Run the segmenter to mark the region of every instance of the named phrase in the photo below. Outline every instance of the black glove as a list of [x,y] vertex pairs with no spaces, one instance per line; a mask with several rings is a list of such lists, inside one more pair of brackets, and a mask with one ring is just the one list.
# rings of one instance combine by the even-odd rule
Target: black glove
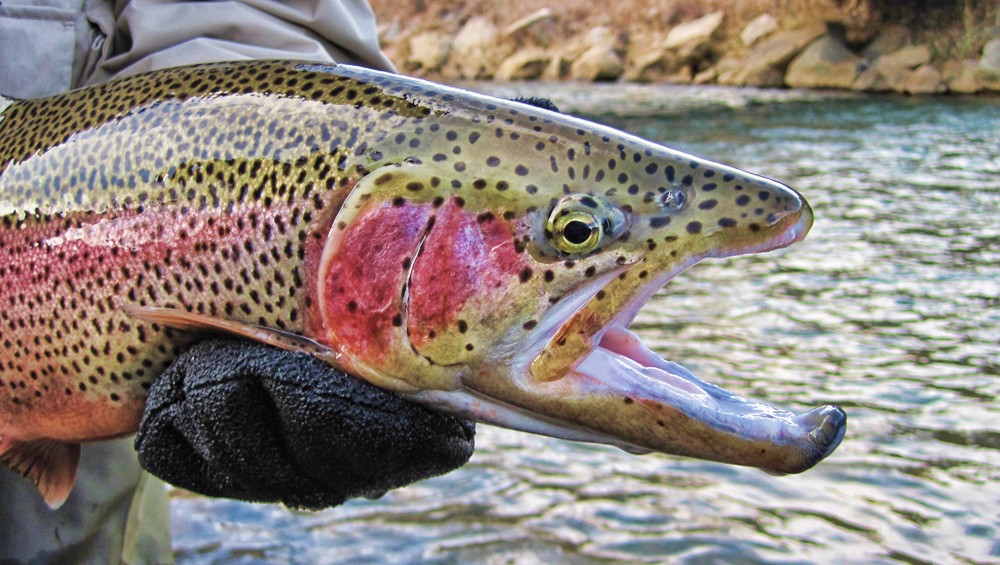
[[410,403],[309,356],[246,341],[220,339],[200,343],[181,355],[153,384],[135,443],[141,465],[148,471],[173,484],[209,496],[265,502],[281,502],[290,506],[316,509],[341,504],[350,497],[382,495],[385,491],[453,470],[468,461],[474,449],[475,423],[443,415]]

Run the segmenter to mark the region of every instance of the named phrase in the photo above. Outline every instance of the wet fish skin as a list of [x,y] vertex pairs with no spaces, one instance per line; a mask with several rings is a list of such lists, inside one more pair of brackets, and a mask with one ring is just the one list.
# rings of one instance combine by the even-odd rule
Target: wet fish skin
[[[739,432],[682,423],[692,440],[664,439],[644,392],[605,384],[569,402],[552,395],[568,387],[579,393],[578,370],[612,325],[624,327],[645,300],[672,277],[703,257],[761,251],[795,242],[807,232],[812,216],[801,197],[778,183],[676,152],[588,122],[407,78],[362,69],[287,62],[247,62],[181,68],[142,75],[46,99],[13,102],[0,113],[0,340],[0,454],[17,468],[29,445],[45,445],[65,467],[73,460],[73,444],[134,432],[149,383],[196,335],[175,329],[212,327],[316,354],[381,386],[446,410],[516,428],[643,449],[663,450],[792,472],[808,468],[839,443],[843,423],[811,422],[809,430],[833,427],[809,453],[797,441],[781,447],[796,460],[750,458]],[[581,252],[554,230],[556,209],[599,214],[600,242]],[[57,504],[73,479],[62,474],[46,497]],[[773,445],[770,435],[744,443]],[[699,420],[692,412],[670,421]],[[634,402],[607,402],[606,395]]]

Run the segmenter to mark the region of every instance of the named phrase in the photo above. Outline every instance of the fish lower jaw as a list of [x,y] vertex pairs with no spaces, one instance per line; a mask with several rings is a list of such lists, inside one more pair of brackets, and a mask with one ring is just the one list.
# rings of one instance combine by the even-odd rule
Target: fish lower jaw
[[[621,325],[613,324],[605,330],[598,346],[580,362],[572,378],[578,393],[600,395],[612,401],[619,400],[625,404],[645,408],[649,432],[633,438],[618,436],[618,445],[633,445],[643,450],[679,454],[761,468],[774,474],[796,473],[809,468],[833,452],[843,437],[846,427],[846,414],[838,407],[824,406],[799,414],[740,397],[715,385],[703,381],[683,366],[665,359],[645,346],[636,335]],[[678,438],[669,430],[663,428],[674,426],[698,432],[693,436]]]

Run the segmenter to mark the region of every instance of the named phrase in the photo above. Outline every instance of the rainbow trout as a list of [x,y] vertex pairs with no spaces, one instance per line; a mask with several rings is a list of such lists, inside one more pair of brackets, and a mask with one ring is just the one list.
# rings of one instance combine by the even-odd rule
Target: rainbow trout
[[478,421],[562,438],[611,444],[633,452],[658,451],[787,473],[805,471],[833,451],[843,436],[846,418],[841,409],[827,405],[799,415],[744,399],[708,383],[647,348],[627,328],[641,306],[671,279],[701,259],[767,251],[802,240],[813,218],[804,198],[783,184],[663,147],[610,128],[514,101],[505,101],[411,78],[352,67],[290,62],[243,62],[178,68],[140,75],[44,99],[0,103],[0,459],[35,483],[51,506],[61,504],[72,487],[81,443],[134,433],[150,383],[200,332],[223,332],[310,354],[415,402]]

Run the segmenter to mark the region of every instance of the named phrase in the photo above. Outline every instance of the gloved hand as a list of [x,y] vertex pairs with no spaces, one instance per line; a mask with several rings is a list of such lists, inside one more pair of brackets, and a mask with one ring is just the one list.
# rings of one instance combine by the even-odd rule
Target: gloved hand
[[453,470],[468,461],[474,449],[475,424],[420,407],[340,371],[315,358],[247,341],[220,339],[200,343],[181,355],[153,384],[135,443],[142,467],[172,484],[210,496],[265,502],[282,502],[290,506],[316,509],[341,504],[350,497],[382,495],[385,491]]

